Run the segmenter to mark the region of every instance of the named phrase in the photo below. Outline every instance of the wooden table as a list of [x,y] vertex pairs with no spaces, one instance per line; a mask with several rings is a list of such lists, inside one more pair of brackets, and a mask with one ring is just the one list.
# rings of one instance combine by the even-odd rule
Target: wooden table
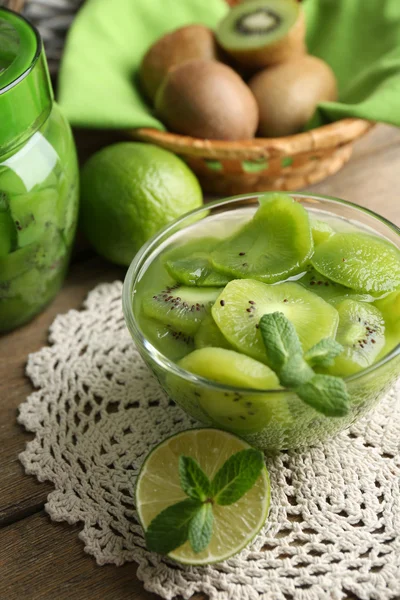
[[[109,566],[98,567],[93,558],[85,554],[78,538],[79,527],[51,522],[44,509],[47,494],[53,489],[49,483],[38,483],[33,477],[25,475],[17,457],[31,436],[16,424],[17,407],[31,391],[31,384],[24,375],[24,367],[28,353],[38,351],[46,342],[47,330],[56,315],[80,306],[89,290],[101,282],[109,282],[123,277],[124,271],[98,258],[90,249],[77,247],[69,274],[63,289],[48,309],[27,326],[0,338],[0,600],[64,600],[77,597],[83,600],[155,600],[156,596],[145,592],[142,585],[135,577],[136,568],[133,563],[120,567]],[[400,226],[400,131],[386,126],[378,126],[365,138],[358,142],[352,160],[342,171],[321,183],[312,187],[310,191],[341,197],[374,209]],[[80,133],[78,137],[78,146],[83,156],[87,155],[98,142]],[[198,594],[197,600],[203,599],[204,595]]]

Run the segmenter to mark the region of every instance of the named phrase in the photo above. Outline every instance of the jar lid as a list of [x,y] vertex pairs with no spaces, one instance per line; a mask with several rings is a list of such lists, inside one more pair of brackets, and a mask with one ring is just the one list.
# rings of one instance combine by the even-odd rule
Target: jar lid
[[0,153],[4,154],[14,146],[24,142],[27,138],[45,122],[52,108],[53,96],[44,50],[39,33],[26,19],[10,10],[0,7]]

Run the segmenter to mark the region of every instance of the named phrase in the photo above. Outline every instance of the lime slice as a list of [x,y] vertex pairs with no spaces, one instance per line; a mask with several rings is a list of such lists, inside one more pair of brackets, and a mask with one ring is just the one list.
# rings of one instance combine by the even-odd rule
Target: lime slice
[[[180,486],[178,460],[181,455],[193,457],[211,480],[230,456],[251,446],[241,439],[229,433],[215,429],[204,428],[185,431],[168,438],[152,450],[146,459],[139,474],[136,489],[136,506],[141,523],[145,530],[156,516],[167,507],[188,498]],[[202,565],[223,561],[242,550],[256,535],[264,524],[268,513],[270,501],[270,486],[268,473],[265,468],[254,485],[237,503],[226,506],[213,505],[214,522],[211,542],[205,550],[196,554],[187,542],[169,554],[169,557],[183,564]]]

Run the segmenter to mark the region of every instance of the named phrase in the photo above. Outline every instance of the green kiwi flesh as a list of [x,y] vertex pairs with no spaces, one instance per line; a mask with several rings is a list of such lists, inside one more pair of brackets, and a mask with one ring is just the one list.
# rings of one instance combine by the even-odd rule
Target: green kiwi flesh
[[194,337],[194,341],[196,349],[206,348],[207,347],[216,347],[234,350],[232,346],[223,335],[219,329],[211,315],[207,315],[201,323]]
[[[240,391],[219,391],[198,386],[192,390],[196,401],[204,413],[218,426],[242,433],[250,433],[260,431],[273,419],[286,424],[291,417],[285,402],[279,394],[257,395]],[[190,372],[221,384],[240,388],[263,389],[279,389],[279,383],[275,373],[265,365],[234,351],[220,348],[204,348],[193,352],[179,362],[179,366]],[[188,383],[188,392],[191,387]]]
[[167,356],[172,360],[178,360],[184,357],[185,355],[194,350],[194,343],[193,336],[178,330],[172,328],[172,327],[154,319],[150,318],[146,320],[146,336],[149,340],[159,351]]
[[235,349],[257,360],[266,363],[267,359],[265,348],[259,329],[259,321],[264,314],[280,311],[293,323],[305,351],[325,337],[335,337],[339,319],[337,310],[318,296],[297,283],[291,282],[269,285],[253,280],[243,280],[230,281],[220,295],[212,308],[212,315],[218,327],[224,336]]
[[334,364],[326,370],[331,374],[341,376],[347,376],[366,368],[374,363],[385,345],[385,326],[382,314],[373,304],[366,304],[348,298],[335,305],[339,315],[339,324],[336,339],[344,348],[343,352],[335,358]]
[[327,223],[323,221],[311,218],[310,220],[311,226],[312,235],[315,247],[321,243],[325,241],[335,234],[335,230]]
[[242,228],[230,238],[220,244],[211,254],[211,260],[215,269],[232,277],[243,278],[252,278],[268,283],[278,282],[302,271],[313,251],[313,244],[309,220],[307,212],[301,204],[296,202],[286,194],[274,193],[260,197],[260,206],[251,221]]
[[382,238],[365,233],[337,233],[316,247],[314,254],[311,259],[312,266],[320,273],[331,280],[350,288],[360,293],[373,293],[391,291],[400,288],[400,251],[394,246]]
[[250,0],[233,7],[217,28],[216,36],[220,46],[238,62],[247,66],[260,68],[284,61],[294,56],[305,52],[305,27],[301,6],[294,0]]
[[210,313],[211,308],[221,291],[221,288],[196,288],[177,285],[167,287],[149,297],[145,297],[142,302],[142,308],[145,315],[168,325],[175,331],[181,332],[185,334],[192,335],[196,332],[201,322],[206,315]]
[[199,238],[177,247],[167,253],[164,259],[164,263],[165,267],[171,276],[177,281],[185,285],[192,286],[209,287],[224,286],[231,278],[219,272],[213,266],[210,259],[210,251],[218,245],[219,240],[211,238]]

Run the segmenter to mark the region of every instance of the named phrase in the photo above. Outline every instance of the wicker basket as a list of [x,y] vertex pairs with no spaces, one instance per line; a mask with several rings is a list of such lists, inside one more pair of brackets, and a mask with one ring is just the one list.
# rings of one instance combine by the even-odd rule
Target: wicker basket
[[[233,142],[198,139],[148,128],[140,128],[127,132],[131,138],[155,144],[174,152],[183,158],[198,176],[205,191],[212,194],[227,195],[267,190],[294,190],[309,186],[338,171],[350,159],[354,141],[366,133],[374,124],[366,120],[349,118],[302,133],[291,136],[276,138],[257,138],[250,140]],[[59,4],[64,10],[63,20],[67,25],[71,16],[83,0],[71,0],[69,15],[65,14],[65,0]],[[26,14],[30,17],[34,6],[43,7],[47,0],[32,0],[26,3]],[[7,5],[15,10],[22,10],[26,0],[8,0]],[[236,4],[239,0],[226,0],[230,5]],[[50,20],[45,26],[48,35]],[[36,10],[32,15],[40,15],[40,10]],[[57,1],[52,0],[51,6],[55,6]],[[36,17],[36,25],[41,25]]]

